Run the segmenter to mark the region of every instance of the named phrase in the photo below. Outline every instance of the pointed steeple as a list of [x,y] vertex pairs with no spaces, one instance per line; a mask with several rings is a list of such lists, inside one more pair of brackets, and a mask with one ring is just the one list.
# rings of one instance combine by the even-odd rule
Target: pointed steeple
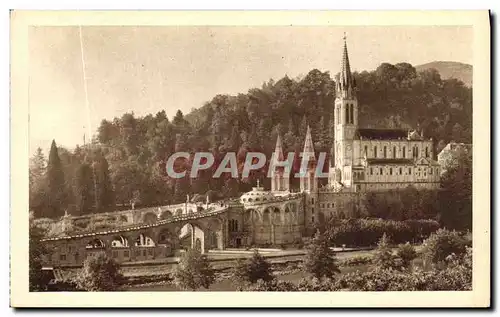
[[[316,159],[311,134],[311,130],[308,125],[307,129],[305,142],[303,152],[302,151],[301,173],[305,173],[300,178],[300,188],[301,192],[314,192],[317,188],[317,180],[315,176]],[[302,165],[306,163],[307,161],[307,165]],[[304,167],[307,170],[303,170]]]
[[[277,163],[285,161],[283,151],[282,143],[280,134],[278,134],[274,153],[273,153],[273,166],[271,172],[271,178],[272,176],[271,185],[271,191],[276,192],[285,191],[289,191],[289,178],[288,174],[285,174],[285,168]],[[275,164],[279,166],[274,165]]]
[[341,62],[341,68],[340,72],[337,77],[337,89],[340,96],[351,98],[353,94],[355,86],[355,81],[352,75],[350,66],[345,33],[343,38],[344,42],[343,51]]
[[279,161],[283,161],[284,159],[284,157],[282,143],[280,134],[278,134],[274,153],[275,160]]
[[311,135],[311,130],[309,125],[308,124],[306,135],[305,144],[304,142],[303,156],[309,156],[309,160],[310,162],[315,160],[315,154],[314,147]]

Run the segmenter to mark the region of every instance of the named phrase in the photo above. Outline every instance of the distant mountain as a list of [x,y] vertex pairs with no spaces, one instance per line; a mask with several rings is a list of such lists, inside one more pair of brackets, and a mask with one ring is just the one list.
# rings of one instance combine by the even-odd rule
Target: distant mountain
[[473,69],[472,65],[457,62],[445,61],[436,61],[416,66],[415,67],[417,71],[422,71],[428,69],[434,68],[438,71],[443,79],[455,78],[460,80],[464,82],[468,87],[472,87]]

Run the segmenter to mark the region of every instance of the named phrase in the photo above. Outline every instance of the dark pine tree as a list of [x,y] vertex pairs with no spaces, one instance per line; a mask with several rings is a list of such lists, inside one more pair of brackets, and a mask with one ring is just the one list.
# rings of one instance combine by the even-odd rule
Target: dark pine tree
[[110,176],[109,173],[109,165],[105,157],[101,154],[97,156],[97,161],[94,166],[95,170],[96,183],[97,199],[97,208],[98,212],[104,212],[113,211],[115,202],[115,198]]
[[[185,175],[182,177],[174,179],[175,183],[174,197],[174,201],[177,203],[186,202],[186,197],[189,193],[190,186],[189,165],[189,160],[182,158],[175,161],[173,168],[175,172],[181,172],[186,171]],[[177,134],[175,148],[175,152],[180,152],[185,151],[187,146],[185,138],[182,134]]]
[[94,199],[94,189],[93,174],[91,166],[87,163],[82,163],[77,172],[77,189],[76,198],[77,212],[81,215],[88,214],[93,211]]
[[51,146],[47,168],[48,203],[47,214],[43,216],[51,218],[59,217],[64,215],[64,211],[67,206],[66,197],[66,191],[64,173],[55,140],[53,140]]

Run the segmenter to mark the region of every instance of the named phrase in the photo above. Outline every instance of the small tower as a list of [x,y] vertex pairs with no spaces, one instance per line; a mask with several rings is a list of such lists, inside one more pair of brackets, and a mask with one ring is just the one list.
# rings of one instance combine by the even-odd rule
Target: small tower
[[304,170],[301,162],[300,179],[300,189],[304,194],[304,208],[306,232],[311,235],[314,234],[315,223],[319,220],[317,216],[319,203],[318,202],[318,180],[316,176],[316,161],[314,148],[310,128],[308,125],[304,147],[302,154],[302,159],[308,158],[308,163]]
[[[285,166],[277,166],[275,164],[271,172],[271,192],[284,192],[289,191],[289,175],[285,175]],[[283,162],[284,158],[283,149],[280,135],[278,133],[275,149],[273,156],[274,164],[278,162]]]
[[301,169],[305,167],[305,170],[301,170],[300,183],[300,190],[303,192],[312,192],[316,191],[317,187],[317,180],[315,176],[316,162],[315,153],[311,135],[310,127],[308,126],[306,134],[306,137],[302,154],[302,161],[307,159],[308,165],[303,167],[301,162]]

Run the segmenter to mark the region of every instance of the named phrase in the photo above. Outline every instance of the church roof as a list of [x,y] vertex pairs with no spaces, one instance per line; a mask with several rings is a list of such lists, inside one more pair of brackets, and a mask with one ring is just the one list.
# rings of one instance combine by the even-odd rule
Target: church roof
[[379,165],[414,165],[414,160],[410,159],[396,158],[397,159],[381,158],[371,158],[367,159],[368,164]]
[[362,128],[356,130],[356,139],[382,140],[389,140],[408,139],[408,131],[403,129],[368,129]]

